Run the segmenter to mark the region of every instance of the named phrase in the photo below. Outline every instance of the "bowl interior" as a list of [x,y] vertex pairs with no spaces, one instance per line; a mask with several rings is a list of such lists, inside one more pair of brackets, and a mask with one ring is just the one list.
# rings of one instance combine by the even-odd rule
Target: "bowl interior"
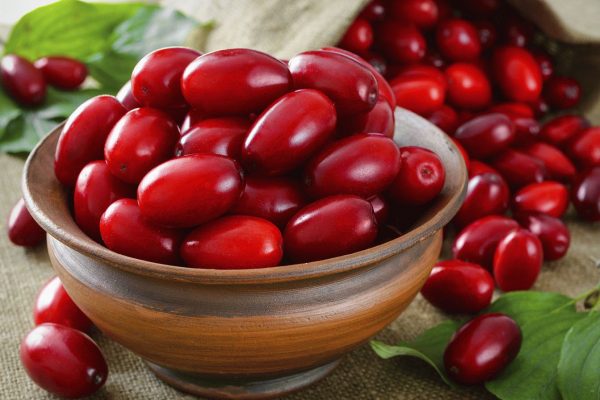
[[260,269],[234,270],[193,269],[155,263],[132,258],[113,252],[91,239],[80,230],[72,217],[69,207],[71,201],[69,192],[61,186],[54,174],[54,153],[62,125],[58,126],[43,139],[30,155],[25,166],[22,183],[23,195],[28,209],[39,224],[52,236],[66,245],[86,255],[134,273],[165,279],[218,284],[253,283],[286,281],[328,275],[368,265],[396,254],[412,246],[419,241],[430,236],[447,224],[459,209],[466,190],[467,176],[465,164],[457,148],[444,133],[428,121],[409,111],[397,108],[395,112],[396,128],[394,139],[400,146],[414,145],[427,148],[439,154],[446,170],[446,181],[441,193],[419,218],[412,230],[393,240],[353,254],[308,263],[287,265]]

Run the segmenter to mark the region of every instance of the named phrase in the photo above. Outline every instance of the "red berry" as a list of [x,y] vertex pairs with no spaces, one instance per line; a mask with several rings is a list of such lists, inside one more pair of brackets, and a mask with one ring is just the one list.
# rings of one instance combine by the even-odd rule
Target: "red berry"
[[146,173],[156,166],[172,157],[177,143],[180,137],[179,129],[173,120],[166,114],[154,108],[143,107],[130,111],[121,118],[111,131],[105,143],[104,154],[107,164],[112,174],[125,182],[133,184],[139,183]]
[[553,62],[551,58],[548,54],[543,51],[534,51],[533,55],[540,69],[542,76],[543,80],[546,81],[554,74],[554,67]]
[[202,120],[194,124],[182,135],[177,144],[175,152],[177,156],[200,153],[217,154],[240,160],[241,154],[242,144],[251,125],[248,119],[237,117],[223,117],[219,118],[210,118]]
[[557,148],[549,144],[538,142],[525,147],[521,149],[525,153],[542,161],[550,179],[569,182],[576,173],[575,167],[565,154]]
[[455,258],[475,263],[490,269],[493,263],[494,253],[499,242],[512,231],[519,228],[518,223],[510,218],[499,216],[486,216],[466,226],[456,237],[454,241],[452,251]]
[[545,214],[537,212],[523,212],[514,214],[515,219],[518,221],[520,225],[538,237],[542,245],[543,251],[544,259],[550,261],[562,258],[568,250],[570,243],[570,234],[566,225],[558,218]]
[[515,139],[512,145],[519,146],[524,146],[532,144],[539,140],[539,135],[541,127],[538,121],[533,118],[515,117],[511,117],[512,121],[515,126]]
[[350,51],[358,53],[364,53],[370,48],[373,42],[373,31],[370,23],[366,20],[358,17],[348,28],[340,42],[340,47],[344,48]]
[[388,221],[390,213],[390,209],[389,205],[382,195],[377,195],[368,199],[373,209],[377,222],[378,226],[381,227]]
[[432,27],[438,22],[438,10],[436,2],[433,0],[393,0],[388,6],[389,13],[391,14],[392,18],[413,23],[418,27],[427,29]]
[[363,64],[345,55],[329,51],[318,50],[300,53],[292,58],[288,64],[293,79],[294,89],[308,88],[319,90],[333,100],[339,115],[350,115],[355,113],[368,112],[374,107],[378,99],[378,84],[374,74]]
[[293,262],[307,262],[339,256],[368,248],[375,241],[377,234],[377,224],[373,209],[369,201],[352,195],[336,195],[321,199],[302,208],[287,224],[284,234],[284,241],[286,254]]
[[206,114],[203,111],[195,109],[190,109],[184,117],[182,122],[180,126],[180,131],[182,136],[194,125],[204,119],[208,118]]
[[444,104],[439,108],[431,113],[427,118],[429,121],[441,129],[449,135],[453,135],[458,126],[458,116],[455,110],[447,105]]
[[542,246],[537,236],[525,229],[518,229],[510,233],[499,242],[494,255],[493,269],[494,277],[499,288],[504,291],[527,290],[531,288],[537,279],[542,266],[543,258],[543,251]]
[[491,163],[492,167],[496,169],[505,179],[511,187],[518,188],[533,183],[538,183],[544,181],[547,175],[543,162],[523,152],[515,150],[509,149],[503,152],[493,159]]
[[550,111],[550,107],[547,102],[543,97],[540,97],[528,103],[529,105],[532,109],[534,111],[535,117],[539,119],[543,117]]
[[476,110],[486,107],[491,102],[491,89],[490,84],[486,76],[477,66],[466,63],[454,63],[445,70],[445,75],[448,82],[448,98],[449,102],[457,107],[465,109]]
[[499,24],[503,30],[503,35],[504,42],[510,45],[521,47],[526,47],[532,40],[534,33],[533,25],[530,22],[515,14],[511,14]]
[[460,152],[466,167],[468,171],[470,167],[471,160],[466,150],[455,138],[451,137],[451,139]]
[[479,57],[481,50],[481,44],[479,38],[478,32],[474,25],[464,19],[448,19],[443,21],[438,24],[436,32],[436,42],[439,49],[443,55],[452,61],[474,61]]
[[20,359],[28,375],[34,382],[45,390],[58,396],[68,398],[76,398],[88,396],[97,391],[106,381],[108,370],[106,362],[98,346],[87,335],[69,327],[51,323],[46,323],[36,327],[27,334],[20,345]]
[[362,128],[362,132],[369,133],[379,133],[389,138],[394,138],[395,120],[392,108],[389,105],[385,99],[380,99],[372,110],[366,115],[366,120]]
[[438,262],[433,268],[429,277],[421,290],[421,294],[436,307],[448,313],[477,313],[489,305],[491,301],[494,289],[494,281],[490,273],[479,265],[459,260],[447,260]]
[[379,21],[383,19],[386,13],[386,9],[385,4],[382,0],[371,0],[360,13],[359,17],[365,19],[369,21]]
[[279,264],[283,256],[283,243],[282,234],[276,226],[267,220],[251,216],[240,216],[223,217],[205,224],[192,231],[185,239],[181,248],[181,254],[187,266],[197,268],[224,269],[241,269],[274,267]]
[[575,135],[565,146],[568,153],[577,164],[583,167],[591,167],[600,165],[600,127],[592,127],[584,130]]
[[419,30],[413,24],[405,23],[400,23],[396,21],[385,21],[380,24],[376,30],[376,41],[384,54],[394,62],[401,63],[412,63],[417,62],[423,59],[425,55],[427,47],[425,39]]
[[142,217],[136,200],[130,199],[120,199],[109,206],[102,216],[100,222],[100,230],[102,239],[107,248],[113,251],[127,256],[149,261],[175,265],[179,264],[179,247],[183,237],[183,233],[177,230],[155,226]]
[[600,165],[579,173],[575,178],[571,187],[571,199],[579,216],[586,220],[591,222],[600,221]]
[[491,313],[478,316],[461,327],[454,335],[446,348],[444,355],[444,363],[446,371],[452,379],[462,384],[469,385],[480,384],[495,377],[516,357],[520,349],[522,336],[519,326],[511,318],[499,313]]
[[248,177],[245,182],[245,186],[240,199],[229,212],[236,214],[255,216],[265,219],[273,223],[282,229],[289,220],[305,203],[305,197],[301,189],[300,185],[290,179],[284,178],[268,178]]
[[486,158],[499,153],[511,144],[515,137],[515,127],[511,120],[503,114],[493,113],[476,117],[465,123],[458,128],[454,136],[465,148],[471,157],[478,158]]
[[368,198],[379,193],[388,187],[394,180],[400,168],[400,152],[393,140],[378,134],[357,134],[335,142],[325,148],[310,161],[305,170],[304,181],[307,191],[312,196],[318,198],[338,194],[353,194],[364,198]]
[[73,301],[65,290],[60,279],[56,276],[47,282],[38,293],[34,305],[34,311],[33,316],[35,325],[39,325],[43,323],[54,323],[66,326],[84,332],[88,332],[93,327],[93,323],[89,319],[79,308]]
[[484,216],[491,215],[501,215],[505,213],[508,208],[510,192],[505,180],[498,174],[492,173],[484,173],[470,178],[465,199],[455,218],[455,222],[460,226],[465,226],[474,221]]
[[561,110],[575,107],[579,102],[581,95],[581,88],[578,82],[574,79],[566,77],[553,76],[548,79],[544,86],[544,95],[550,107]]
[[505,102],[503,103],[499,103],[494,105],[488,110],[489,112],[502,113],[506,115],[511,119],[520,118],[534,118],[534,113],[530,106],[524,103],[514,102]]
[[563,115],[554,118],[545,123],[540,132],[540,138],[545,141],[558,146],[566,143],[584,129],[590,126],[588,121],[584,117],[577,115]]
[[127,111],[115,97],[104,95],[95,97],[85,102],[76,109],[67,120],[60,135],[56,149],[54,169],[57,179],[64,185],[70,188],[74,187],[78,176],[83,167],[92,161],[104,159],[104,146],[107,138],[112,128]]
[[46,235],[45,231],[40,227],[30,214],[25,205],[24,201],[21,197],[12,209],[10,213],[7,225],[8,236],[11,242],[17,246],[30,247],[34,247],[40,244],[44,239]]
[[522,188],[514,195],[513,202],[513,210],[516,212],[531,211],[535,211],[550,215],[559,218],[565,213],[569,203],[569,198],[568,189],[563,185],[557,182],[546,181],[539,183],[533,183]]
[[185,70],[181,79],[181,87],[183,95],[190,105],[211,116],[228,115],[237,115],[244,116],[249,114],[262,112],[267,106],[291,89],[292,83],[291,76],[286,64],[271,56],[255,50],[247,49],[226,49],[212,52],[201,56],[194,60]]
[[138,62],[133,71],[131,80],[132,84],[132,92],[134,97],[141,105],[160,108],[171,108],[185,105],[185,101],[180,84],[183,72],[190,63],[201,55],[201,53],[191,48],[179,47],[170,47],[156,50],[146,55]]
[[520,102],[532,102],[537,100],[542,90],[542,75],[539,67],[532,55],[527,50],[514,46],[507,46],[496,49],[494,53],[492,59],[493,70],[496,81],[505,96],[510,100]]
[[85,166],[79,175],[74,191],[73,208],[75,221],[82,231],[95,240],[100,241],[100,235],[99,224],[101,216],[112,203],[121,198],[135,198],[135,187],[131,186],[120,180],[111,174],[108,167],[104,161],[94,161]]
[[411,74],[405,75],[401,74],[389,82],[395,95],[397,105],[423,116],[428,115],[440,108],[444,104],[446,85],[437,78],[423,74]]
[[491,22],[487,20],[481,20],[475,21],[473,23],[477,30],[480,43],[483,50],[493,48],[497,41],[497,31],[495,25]]
[[414,146],[400,147],[400,153],[401,163],[399,172],[389,188],[389,194],[393,202],[397,203],[397,206],[410,205],[423,205],[431,201],[439,194],[443,187],[445,180],[445,169],[439,157],[431,151],[424,148]]
[[131,81],[128,81],[119,91],[116,96],[117,100],[119,100],[124,107],[128,111],[141,106],[138,101],[134,98],[131,87]]
[[0,80],[5,90],[18,102],[26,106],[35,106],[40,104],[44,101],[46,94],[46,81],[41,71],[36,68],[31,62],[17,55],[10,54],[2,57],[0,64]]
[[41,58],[35,61],[34,66],[41,71],[47,83],[60,89],[71,90],[78,88],[85,80],[88,74],[87,68],[85,64],[75,59],[69,57],[52,56]]
[[162,226],[173,227],[192,227],[218,217],[228,212],[240,198],[243,188],[243,183],[237,163],[227,157],[210,154],[194,154],[167,161],[153,169],[143,178],[138,188],[138,201],[141,213],[149,221]]
[[290,172],[303,164],[324,145],[333,134],[336,124],[336,113],[333,103],[322,93],[316,90],[308,89],[302,89],[284,95],[263,112],[254,122],[244,141],[242,149],[242,159],[245,166],[250,170],[255,170],[271,176],[280,175]]
[[474,177],[475,176],[483,174],[488,173],[496,174],[501,176],[498,171],[497,171],[486,163],[476,160],[471,160],[470,163],[468,170],[468,174],[470,178]]

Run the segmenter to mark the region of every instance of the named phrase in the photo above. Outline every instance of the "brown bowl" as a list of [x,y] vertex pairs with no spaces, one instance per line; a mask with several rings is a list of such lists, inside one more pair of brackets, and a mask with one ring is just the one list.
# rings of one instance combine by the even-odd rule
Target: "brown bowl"
[[70,212],[68,194],[53,174],[54,153],[61,126],[54,129],[28,157],[21,186],[28,209],[48,234],[48,247],[51,260],[68,293],[104,334],[140,356],[160,379],[183,391],[212,398],[249,399],[276,397],[304,387],[320,379],[333,370],[343,355],[364,343],[398,317],[420,290],[441,250],[443,228],[457,212],[465,192],[467,175],[461,155],[446,135],[430,123],[410,112],[398,109],[396,140],[400,145],[417,145],[432,149],[441,157],[448,174],[443,191],[410,232],[389,242],[353,254],[315,262],[262,269],[231,270],[190,269],[143,261],[112,252],[86,236],[75,223]]

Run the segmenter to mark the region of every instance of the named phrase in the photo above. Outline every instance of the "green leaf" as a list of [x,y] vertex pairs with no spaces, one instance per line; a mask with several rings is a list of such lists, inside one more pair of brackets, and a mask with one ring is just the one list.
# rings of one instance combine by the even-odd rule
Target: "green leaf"
[[49,87],[44,105],[40,108],[36,109],[35,111],[39,118],[48,119],[62,119],[66,118],[81,104],[90,98],[99,95],[103,93],[103,90],[97,89],[86,89],[75,91],[60,91]]
[[561,347],[567,331],[578,321],[585,317],[585,313],[579,313],[569,310],[544,315],[524,324],[522,328],[523,341],[519,354],[498,377],[493,380],[486,382],[485,387],[492,393],[502,400],[561,400],[557,382],[557,367],[559,360]]
[[511,317],[520,325],[527,323],[533,319],[554,311],[558,309],[570,311],[575,311],[575,305],[570,303],[573,299],[558,293],[534,291],[516,291],[504,294],[500,297],[483,312],[485,313],[498,312],[503,313]]
[[558,366],[558,386],[564,400],[584,400],[600,398],[600,380],[598,374],[600,370],[600,313],[594,311],[573,325],[564,338]]
[[5,53],[15,53],[32,60],[47,55],[63,55],[83,60],[92,55],[107,50],[111,43],[110,37],[117,25],[134,15],[143,5],[142,3],[118,3],[114,4],[94,3],[88,3],[76,0],[63,0],[36,9],[22,17],[13,28],[5,45]]
[[5,133],[5,129],[9,123],[21,115],[21,111],[17,104],[9,98],[7,94],[0,88],[0,139]]
[[55,121],[42,118],[35,112],[25,112],[16,119],[10,122],[7,126],[3,136],[0,139],[0,151],[17,154],[31,151],[42,137],[51,131],[58,123]]
[[409,356],[416,357],[426,362],[432,366],[446,383],[451,386],[455,386],[449,379],[445,372],[443,360],[444,351],[453,334],[463,323],[456,321],[446,321],[426,331],[411,342],[403,342],[397,345],[390,345],[374,340],[370,343],[372,348],[379,357],[386,359],[397,356]]
[[111,45],[109,50],[90,58],[88,64],[92,75],[101,85],[113,89],[118,89],[130,78],[132,70],[140,59],[148,53],[159,48],[172,46],[183,45],[193,30],[199,26],[198,22],[175,10],[161,8],[154,6],[142,7],[132,18],[125,21],[117,27],[111,36]]

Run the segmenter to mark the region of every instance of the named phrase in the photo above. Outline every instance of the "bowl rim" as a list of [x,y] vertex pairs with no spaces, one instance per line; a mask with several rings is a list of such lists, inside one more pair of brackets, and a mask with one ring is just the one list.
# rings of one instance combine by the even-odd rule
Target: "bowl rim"
[[[413,229],[394,239],[351,254],[305,263],[291,264],[267,268],[241,269],[211,269],[189,268],[146,261],[120,254],[112,251],[88,237],[82,231],[80,235],[74,235],[64,230],[45,212],[30,188],[32,182],[31,167],[42,150],[47,150],[47,143],[62,131],[64,122],[55,127],[40,141],[29,155],[25,164],[22,177],[22,192],[27,207],[33,217],[52,238],[74,251],[101,261],[127,272],[155,278],[206,284],[264,284],[308,279],[341,273],[368,266],[397,254],[432,236],[449,222],[457,212],[466,193],[467,179],[466,165],[458,149],[449,137],[437,127],[419,116],[407,110],[397,108],[396,113],[405,114],[412,118],[416,117],[431,126],[431,131],[445,141],[454,157],[459,158],[460,171],[453,171],[460,174],[458,189],[450,193],[448,201],[439,211]],[[54,177],[53,164],[50,169]],[[48,245],[57,246],[49,241]]]

